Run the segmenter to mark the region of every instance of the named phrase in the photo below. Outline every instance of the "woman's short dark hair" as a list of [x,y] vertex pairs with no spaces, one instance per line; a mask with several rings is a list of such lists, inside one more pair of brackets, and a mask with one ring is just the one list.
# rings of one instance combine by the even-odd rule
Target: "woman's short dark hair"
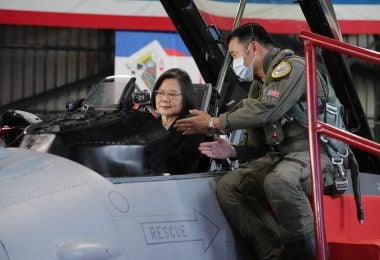
[[166,71],[162,74],[160,76],[157,80],[153,88],[151,98],[151,104],[154,109],[156,109],[156,104],[154,92],[159,89],[165,79],[174,79],[178,80],[181,90],[183,103],[182,104],[182,108],[179,114],[179,117],[183,117],[189,113],[188,111],[195,108],[195,97],[191,79],[187,72],[181,69],[177,68],[173,68]]
[[275,44],[274,43],[267,31],[260,24],[254,23],[248,23],[239,27],[233,31],[231,33],[227,38],[227,43],[228,45],[233,38],[238,38],[239,42],[243,44],[248,44],[253,41],[257,41],[258,42],[262,45],[266,47],[272,46]]

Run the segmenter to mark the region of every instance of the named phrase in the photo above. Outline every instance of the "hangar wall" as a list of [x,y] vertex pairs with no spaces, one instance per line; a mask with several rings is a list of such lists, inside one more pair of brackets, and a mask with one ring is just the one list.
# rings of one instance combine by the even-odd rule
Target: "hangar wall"
[[[376,65],[372,63],[364,62],[356,59],[348,58],[348,61],[351,69],[353,80],[364,110],[367,116],[368,122],[370,127],[373,131],[374,136],[377,141],[380,142],[380,70],[380,65]],[[362,34],[360,35],[343,35],[344,42],[379,52],[380,50],[380,35],[372,35]]]
[[0,113],[9,108],[17,108],[42,113],[61,111],[65,110],[65,101],[71,98],[83,97],[92,83],[97,79],[107,75],[112,74],[113,68],[114,44],[114,32],[110,30],[84,29],[30,26],[17,26],[1,25],[0,30],[0,76]]

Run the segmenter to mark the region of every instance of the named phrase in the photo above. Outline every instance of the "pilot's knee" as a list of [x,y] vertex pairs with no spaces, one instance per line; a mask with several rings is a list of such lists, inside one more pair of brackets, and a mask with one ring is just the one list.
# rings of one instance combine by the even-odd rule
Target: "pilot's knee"
[[219,200],[226,200],[234,195],[231,195],[237,192],[237,187],[240,181],[241,177],[237,172],[233,171],[229,172],[219,179],[216,184],[216,194]]
[[231,172],[223,176],[217,181],[216,186],[216,191],[217,195],[220,195],[232,189],[232,183]]
[[287,177],[287,176],[279,174],[270,174],[265,178],[264,185],[264,191],[268,199],[270,199],[270,197],[282,197],[287,195],[290,188],[291,189],[292,189],[293,183]]

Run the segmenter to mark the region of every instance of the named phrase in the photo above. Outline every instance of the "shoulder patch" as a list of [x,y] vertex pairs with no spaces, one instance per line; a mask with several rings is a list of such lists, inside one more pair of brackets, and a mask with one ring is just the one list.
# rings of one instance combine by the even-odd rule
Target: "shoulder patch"
[[291,72],[291,65],[290,63],[286,61],[283,61],[275,67],[271,74],[272,78],[279,78],[283,77],[287,75]]

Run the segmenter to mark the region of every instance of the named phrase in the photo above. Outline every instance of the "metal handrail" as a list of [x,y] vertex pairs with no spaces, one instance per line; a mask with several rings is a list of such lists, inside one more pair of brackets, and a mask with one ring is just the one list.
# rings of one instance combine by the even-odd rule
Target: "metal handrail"
[[350,144],[358,148],[380,156],[380,144],[328,125],[318,120],[317,111],[318,111],[317,94],[317,73],[316,52],[315,47],[318,46],[335,52],[339,52],[354,57],[375,63],[380,65],[380,53],[335,40],[330,38],[306,31],[300,32],[300,38],[304,43],[304,47],[306,67],[306,77],[307,97],[309,146],[311,165],[312,189],[312,196],[314,215],[314,221],[316,237],[316,241],[317,259],[323,260],[327,260],[327,255],[324,225],[323,202],[323,187],[321,169],[319,134],[324,134]]
[[[223,84],[228,67],[229,66],[230,56],[228,52],[228,50],[225,55],[224,61],[217,79],[216,88],[219,94],[221,93]],[[242,18],[246,4],[247,1],[245,0],[240,0],[240,1],[237,13],[235,17],[232,30],[234,30],[240,26],[240,22]]]

